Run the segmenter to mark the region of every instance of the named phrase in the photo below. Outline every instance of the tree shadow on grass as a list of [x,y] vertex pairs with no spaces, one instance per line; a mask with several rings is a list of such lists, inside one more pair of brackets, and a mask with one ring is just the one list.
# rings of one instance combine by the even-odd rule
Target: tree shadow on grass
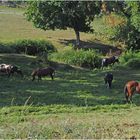
[[14,97],[14,104],[19,105],[24,105],[24,104],[30,95],[31,97],[28,103],[30,104],[33,103],[33,105],[49,105],[53,104],[81,106],[86,106],[86,105],[90,106],[103,105],[118,104],[122,104],[122,102],[120,96],[113,95],[111,90],[106,89],[102,82],[102,78],[101,76],[97,76],[96,74],[92,77],[89,76],[91,72],[84,72],[80,70],[79,72],[77,69],[77,72],[72,70],[72,71],[65,72],[61,70],[62,71],[58,71],[58,73],[56,76],[54,81],[50,80],[50,78],[44,78],[42,81],[38,82],[36,81],[32,82],[32,81],[27,79],[23,80],[19,78],[13,77],[5,83],[3,84],[3,88],[1,91],[0,97],[1,106],[10,105],[11,102]]
[[[62,64],[54,62],[50,62],[52,63],[51,65],[55,67],[56,71],[56,73],[54,81],[52,81],[50,77],[45,78],[41,81],[37,83],[37,80],[33,82],[31,80],[31,76],[29,75],[25,75],[27,76],[23,79],[15,76],[8,78],[4,76],[0,76],[1,78],[0,84],[2,88],[1,87],[0,98],[0,106],[10,106],[12,101],[13,106],[14,105],[24,105],[27,99],[31,96],[30,101],[29,99],[28,104],[32,104],[36,106],[39,105],[50,105],[54,104],[63,105],[86,106],[86,105],[91,106],[102,105],[119,104],[117,105],[124,104],[124,99],[125,99],[123,91],[124,85],[128,80],[139,80],[140,78],[139,72],[135,70],[121,70],[117,71],[117,70],[111,72],[114,74],[114,78],[113,85],[112,89],[107,89],[104,84],[103,78],[104,78],[105,71],[94,72],[94,71],[87,70],[70,66],[66,64]],[[137,98],[134,97],[134,103],[136,103],[136,105],[140,105],[139,98],[140,100],[140,96]],[[23,69],[28,73],[29,69]]]
[[[110,53],[117,55],[120,55],[121,54],[121,50],[118,48],[110,45],[106,45],[99,42],[90,41],[86,41],[85,43],[85,41],[81,41],[80,47],[78,47],[86,50],[87,49],[91,49],[96,50],[101,53],[105,54]],[[75,45],[75,40],[65,40],[67,39],[63,40],[62,39],[58,41],[61,41],[59,42],[65,45],[67,45],[71,44]]]

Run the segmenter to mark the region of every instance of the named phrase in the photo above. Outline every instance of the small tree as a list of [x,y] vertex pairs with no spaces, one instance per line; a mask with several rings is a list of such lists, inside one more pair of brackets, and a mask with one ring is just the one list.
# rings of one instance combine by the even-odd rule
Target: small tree
[[26,14],[28,20],[33,22],[35,26],[35,27],[40,28],[44,30],[51,29],[55,30],[56,28],[58,29],[62,29],[73,28],[75,32],[76,36],[76,45],[79,46],[80,44],[80,36],[79,32],[86,32],[93,31],[93,30],[90,25],[91,22],[93,21],[95,14],[99,13],[100,11],[99,7],[100,3],[101,2],[93,1],[30,1],[26,12],[25,14]]

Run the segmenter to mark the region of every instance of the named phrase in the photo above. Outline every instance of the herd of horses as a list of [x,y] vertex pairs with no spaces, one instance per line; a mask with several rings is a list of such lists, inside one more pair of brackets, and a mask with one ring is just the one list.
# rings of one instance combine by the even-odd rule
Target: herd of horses
[[[135,93],[140,93],[140,83],[137,82],[132,80],[132,81],[127,82],[125,85],[124,89],[125,97],[127,102],[132,102],[132,97],[134,94]],[[38,77],[38,81],[42,79],[41,78],[46,76],[50,76],[52,80],[54,79],[55,71],[55,69],[51,67],[47,67],[45,68],[40,68],[33,70],[31,74],[32,78],[32,81],[34,81],[36,77]],[[15,73],[16,73],[22,76],[23,78],[23,74],[20,68],[14,65],[8,64],[0,64],[0,72],[2,73],[6,73],[8,76],[9,77]],[[111,57],[107,58],[103,58],[102,61],[102,65],[101,63],[102,69],[105,67],[106,67],[110,65],[114,65],[115,62],[119,63],[119,61],[118,57],[114,56]],[[104,81],[108,88],[111,88],[112,87],[113,75],[113,74],[108,72],[108,73],[105,74]]]

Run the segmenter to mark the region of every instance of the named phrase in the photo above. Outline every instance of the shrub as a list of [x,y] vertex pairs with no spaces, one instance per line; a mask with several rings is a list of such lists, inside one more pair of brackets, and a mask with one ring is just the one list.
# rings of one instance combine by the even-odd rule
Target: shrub
[[44,52],[48,52],[47,53],[55,51],[55,48],[54,47],[50,42],[42,40],[34,41],[36,40],[19,40],[12,44],[11,45],[15,47],[17,53],[23,53],[31,55],[36,55]]
[[140,68],[140,58],[133,58],[135,59],[130,59],[126,64],[126,66],[133,68]]
[[129,50],[129,51],[123,53],[120,58],[120,62],[122,63],[126,63],[130,60],[134,58],[140,59],[140,52],[136,52],[136,51]]
[[67,63],[68,64],[79,66],[85,67],[88,68],[93,68],[97,67],[96,68],[100,67],[101,62],[101,58],[99,56],[95,51],[91,50],[85,50],[87,51],[80,49],[75,50],[71,48],[67,48],[69,49],[65,49],[63,52],[55,53],[51,55],[51,59]]
[[0,53],[15,53],[17,51],[15,49],[10,47],[10,46],[5,43],[1,43],[0,41]]
[[[41,54],[45,52],[45,53],[47,52],[48,53],[56,51],[56,50],[53,45],[49,42],[44,40],[36,40],[38,41],[34,40],[18,40],[18,41],[7,43],[3,44],[5,45],[0,45],[3,48],[1,52],[2,53],[6,52],[9,53],[15,52],[16,53],[24,53],[30,55],[36,55]],[[12,51],[9,50],[14,50]]]

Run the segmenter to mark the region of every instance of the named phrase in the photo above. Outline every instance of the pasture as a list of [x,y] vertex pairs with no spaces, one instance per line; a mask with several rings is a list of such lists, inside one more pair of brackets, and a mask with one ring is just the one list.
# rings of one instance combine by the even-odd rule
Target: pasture
[[[46,77],[41,81],[31,81],[31,71],[39,67],[45,67],[49,65],[46,63],[37,63],[38,57],[21,54],[0,54],[0,63],[7,63],[18,65],[23,72],[24,76],[23,78],[15,74],[9,78],[7,75],[0,73],[0,139],[23,139],[27,138],[32,139],[88,139],[129,139],[140,138],[140,107],[140,96],[136,94],[133,98],[134,104],[126,104],[123,91],[124,86],[126,82],[132,79],[139,81],[140,78],[139,69],[131,69],[127,67],[117,67],[117,66],[106,68],[103,70],[99,69],[91,70],[65,64],[57,61],[55,62],[51,62],[52,67],[56,68],[56,72],[53,82],[50,77]],[[0,7],[0,42],[7,42],[22,39],[45,39],[51,41],[58,51],[63,51],[65,45],[72,42],[75,38],[74,32],[70,29],[66,31],[61,30],[51,31],[46,31],[46,32],[33,28],[31,23],[27,22],[22,14],[24,10]],[[110,49],[110,42],[103,38],[101,38],[97,39],[97,35],[81,33],[81,38],[83,42],[93,43],[96,49],[103,49],[102,43],[103,44]],[[114,76],[112,90],[105,87],[103,78],[107,71],[112,72]]]
[[35,65],[31,63],[37,58],[31,56],[11,54],[0,54],[0,62],[10,63],[18,65],[23,70],[24,78],[22,78],[16,74],[9,78],[5,75],[1,74],[0,86],[1,84],[0,101],[1,110],[0,113],[0,120],[1,126],[0,137],[3,138],[69,138],[129,138],[133,136],[139,137],[139,129],[140,124],[139,113],[139,105],[140,96],[135,94],[134,99],[135,104],[126,104],[124,98],[123,87],[125,82],[130,79],[139,79],[139,71],[127,69],[115,70],[107,69],[107,71],[112,71],[114,78],[112,90],[105,87],[103,79],[105,72],[106,71],[98,70],[93,71],[69,66],[65,64],[61,64],[55,63],[56,71],[56,75],[53,82],[50,77],[43,78],[41,82],[33,81],[32,83],[30,74],[35,67],[42,66],[45,64]]

